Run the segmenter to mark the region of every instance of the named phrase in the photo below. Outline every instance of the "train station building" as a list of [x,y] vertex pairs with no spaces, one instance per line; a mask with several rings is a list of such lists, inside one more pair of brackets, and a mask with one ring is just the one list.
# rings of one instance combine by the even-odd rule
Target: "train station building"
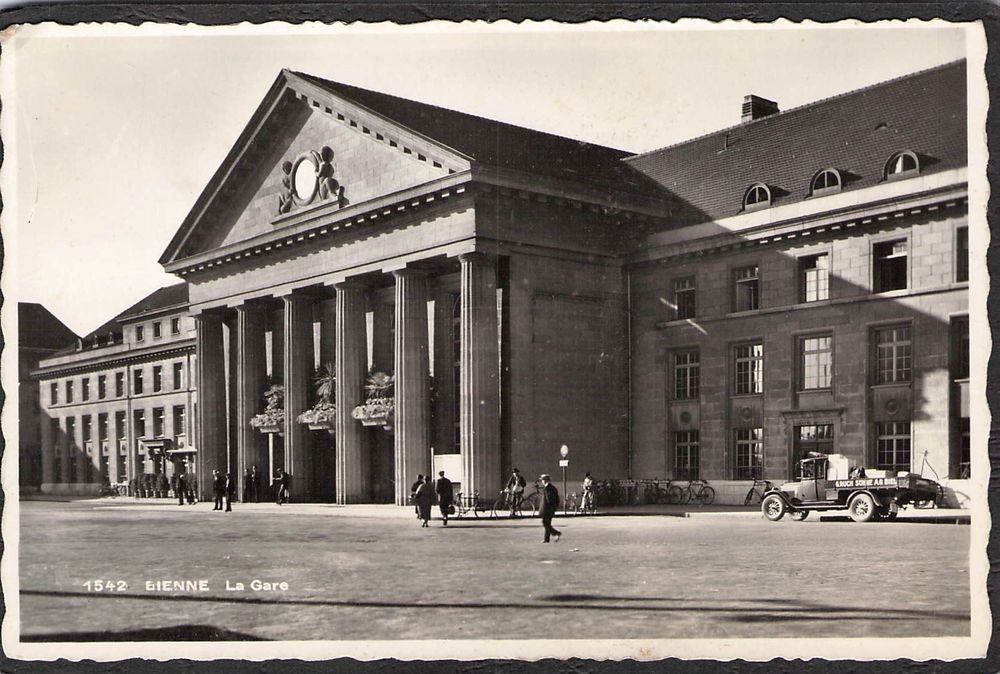
[[202,481],[216,468],[239,474],[252,465],[290,472],[293,500],[405,503],[415,476],[445,470],[465,493],[495,494],[515,466],[529,477],[558,472],[561,445],[569,448],[568,477],[708,479],[720,494],[743,493],[751,478],[789,479],[797,458],[808,451],[837,452],[862,465],[959,479],[969,464],[968,229],[966,74],[964,60],[785,111],[760,95],[735,100],[732,127],[640,156],[286,70],[281,72],[162,255],[162,266],[185,281],[196,338],[196,452]]

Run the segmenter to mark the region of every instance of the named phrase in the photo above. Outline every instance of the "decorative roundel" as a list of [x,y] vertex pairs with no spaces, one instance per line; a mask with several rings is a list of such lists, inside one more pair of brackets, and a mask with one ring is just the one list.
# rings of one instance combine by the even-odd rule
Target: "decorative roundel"
[[747,406],[748,407],[743,407],[740,411],[740,416],[744,421],[748,421],[752,420],[753,415],[753,411],[751,407]]
[[892,414],[896,414],[899,410],[899,404],[897,400],[893,398],[891,398],[885,402],[885,409],[887,413]]
[[308,152],[302,154],[294,161],[291,172],[293,192],[296,201],[301,205],[310,203],[314,197],[318,188],[318,181],[319,165],[314,152]]
[[689,424],[692,419],[692,414],[688,411],[682,411],[679,416],[680,421],[684,424]]

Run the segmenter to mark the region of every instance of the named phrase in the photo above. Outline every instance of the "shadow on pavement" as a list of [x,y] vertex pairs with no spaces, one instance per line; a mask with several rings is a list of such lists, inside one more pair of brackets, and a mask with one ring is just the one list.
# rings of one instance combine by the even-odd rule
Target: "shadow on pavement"
[[[560,601],[559,608],[604,611],[631,611],[738,614],[725,619],[753,621],[792,618],[830,620],[898,620],[918,618],[970,620],[970,612],[948,612],[870,607],[862,611],[855,606],[842,606],[818,604],[798,604],[793,600],[787,600],[785,608],[757,608],[753,606],[754,599],[747,600],[731,599],[630,597],[591,595],[552,595],[538,598],[542,601]],[[225,597],[198,595],[167,595],[128,593],[105,594],[98,596],[90,592],[28,590],[21,590],[21,596],[32,596],[97,599],[118,599],[235,604],[410,609],[424,610],[431,609],[463,610],[470,609],[549,609],[554,605],[544,603],[454,602],[282,599],[235,596]],[[645,602],[641,605],[632,604],[628,607],[594,603],[599,601],[614,602]],[[678,606],[656,605],[660,602],[679,602]],[[711,606],[707,604],[723,602],[730,605]]]
[[139,641],[263,641],[267,639],[247,634],[205,625],[176,625],[165,627],[129,630],[116,632],[108,631],[51,633],[21,636],[21,642],[79,642],[96,641],[100,642]]

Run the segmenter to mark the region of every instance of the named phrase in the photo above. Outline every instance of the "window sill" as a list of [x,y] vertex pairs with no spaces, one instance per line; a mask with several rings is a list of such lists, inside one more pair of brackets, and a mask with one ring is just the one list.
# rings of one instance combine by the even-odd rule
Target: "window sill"
[[730,399],[742,399],[759,398],[763,396],[763,392],[759,393],[734,393],[730,395]]
[[912,385],[912,381],[903,381],[901,382],[897,382],[874,384],[870,385],[870,388],[875,389],[883,389],[905,387],[909,387]]
[[903,289],[898,289],[883,291],[873,291],[869,294],[881,297],[889,298],[904,297],[910,293],[910,288],[901,288]]

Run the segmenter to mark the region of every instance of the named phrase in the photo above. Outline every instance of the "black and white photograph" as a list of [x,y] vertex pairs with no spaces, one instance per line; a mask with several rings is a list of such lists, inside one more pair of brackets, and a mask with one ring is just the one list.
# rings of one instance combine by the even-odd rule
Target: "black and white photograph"
[[744,659],[802,658],[939,661],[984,657],[994,629],[988,603],[987,312],[987,43],[982,23],[933,21],[801,23],[681,22],[468,22],[196,25],[34,24],[3,30],[0,57],[3,349],[3,651],[17,660],[227,659]]

